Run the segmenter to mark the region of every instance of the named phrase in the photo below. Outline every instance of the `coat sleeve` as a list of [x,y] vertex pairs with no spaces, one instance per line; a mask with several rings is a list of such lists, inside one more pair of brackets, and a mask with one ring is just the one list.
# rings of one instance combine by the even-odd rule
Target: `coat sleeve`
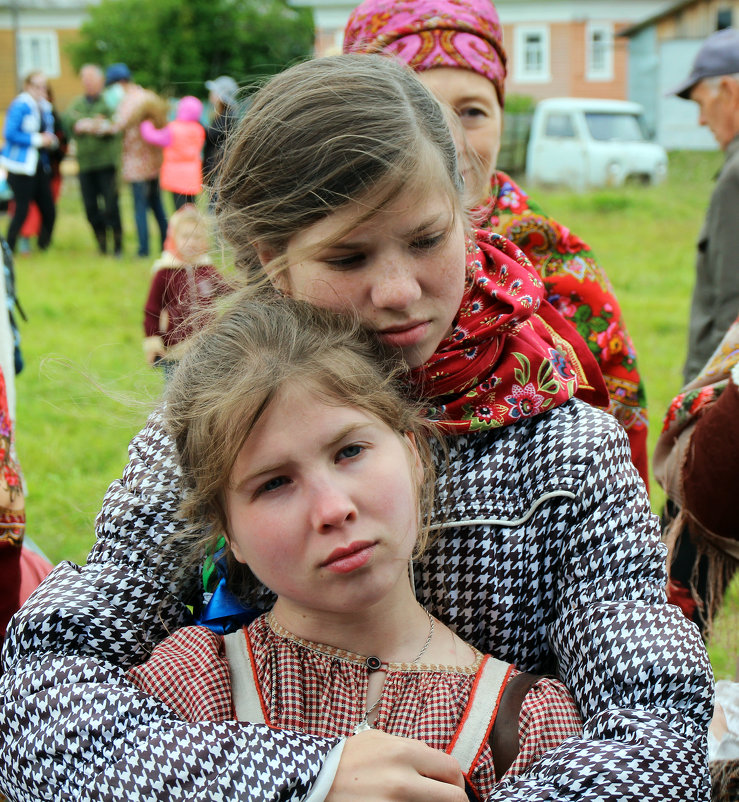
[[39,147],[41,143],[41,133],[29,133],[23,129],[23,121],[26,114],[30,113],[30,109],[23,103],[17,100],[12,103],[8,109],[4,127],[4,137],[8,143],[25,147],[30,146]]
[[151,281],[150,288],[144,308],[144,317],[143,324],[145,336],[150,337],[155,336],[160,334],[160,315],[165,305],[166,271],[160,268],[153,276]]
[[140,125],[140,132],[143,139],[150,144],[164,148],[170,145],[172,140],[172,134],[168,125],[161,129],[157,129],[150,120],[143,120]]
[[726,176],[722,175],[716,188],[716,195],[712,200],[710,213],[715,214],[715,219],[710,221],[709,228],[712,239],[709,244],[713,261],[711,265],[715,279],[714,296],[715,301],[712,324],[713,330],[716,334],[716,343],[723,337],[739,314],[739,266],[736,255],[739,250],[739,228],[736,224],[736,217],[739,210],[739,161],[733,159],[727,167]]
[[163,540],[176,526],[176,473],[168,441],[155,417],[130,445],[130,461],[121,479],[110,487],[97,523],[98,540],[84,567],[61,563],[11,623],[3,654],[3,674],[0,678],[0,741],[4,745],[0,766],[0,790],[16,802],[46,799],[72,799],[88,802],[202,799],[215,800],[303,800],[336,742],[234,722],[187,724],[160,702],[137,689],[124,677],[127,669],[146,660],[156,645],[175,629],[191,621],[186,604],[195,595],[197,577],[191,587],[177,585],[172,571],[173,553]]
[[500,800],[554,799],[558,800],[660,802],[665,800],[707,802],[710,796],[706,738],[713,707],[713,678],[708,656],[696,626],[665,600],[665,549],[658,539],[659,528],[630,458],[625,433],[607,416],[602,416],[604,430],[599,448],[581,452],[571,474],[579,474],[570,530],[554,573],[558,588],[555,615],[546,632],[558,663],[558,674],[576,699],[584,722],[582,738],[570,739],[540,759],[525,777],[503,784],[489,799]]

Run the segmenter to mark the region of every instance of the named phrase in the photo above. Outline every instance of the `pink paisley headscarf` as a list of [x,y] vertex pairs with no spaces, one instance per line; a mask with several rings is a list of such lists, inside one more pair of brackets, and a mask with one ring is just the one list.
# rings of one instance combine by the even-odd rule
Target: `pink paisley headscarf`
[[439,67],[450,67],[472,70],[493,82],[502,108],[504,100],[504,82],[506,74],[506,55],[502,45],[502,32],[497,12],[491,0],[364,0],[352,13],[345,29],[343,49],[345,53],[393,53],[417,72]]

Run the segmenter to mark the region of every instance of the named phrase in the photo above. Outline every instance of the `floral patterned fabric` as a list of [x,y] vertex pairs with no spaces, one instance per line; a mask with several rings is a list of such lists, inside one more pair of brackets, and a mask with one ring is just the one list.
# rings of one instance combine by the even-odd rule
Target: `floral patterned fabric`
[[[664,418],[661,438],[665,436],[674,438],[700,415],[701,411],[717,400],[728,384],[730,370],[739,362],[739,317],[730,328],[714,353],[698,376],[688,384],[683,389],[672,401]],[[659,446],[657,452],[662,452]]]
[[[672,401],[664,418],[662,431],[656,445],[653,460],[655,478],[665,490],[668,502],[663,520],[665,540],[673,547],[669,571],[668,598],[698,625],[706,638],[710,637],[714,617],[720,608],[727,588],[739,565],[739,546],[736,539],[719,536],[700,520],[686,503],[683,480],[689,453],[693,451],[691,440],[697,424],[716,403],[726,390],[733,371],[739,363],[739,317],[726,333],[723,339],[699,375],[685,386]],[[713,503],[711,496],[719,496],[722,485],[713,483],[713,493],[708,493],[704,503]],[[731,476],[725,458],[716,462]],[[730,448],[732,440],[729,436],[722,441],[724,448]]]
[[467,239],[467,278],[465,291],[453,331],[438,347],[431,359],[411,374],[421,396],[434,399],[434,406],[427,411],[446,431],[457,433],[505,426],[550,410],[575,396],[595,405],[607,405],[608,398],[598,366],[581,339],[544,298],[544,287],[524,255],[515,245],[495,233],[478,231],[474,240]]
[[502,42],[502,31],[496,7],[488,0],[368,0],[354,8],[345,29],[343,49],[345,53],[377,53],[386,52],[394,54],[416,71],[445,67],[469,69],[481,74],[493,83],[501,106],[504,101],[504,84],[506,73],[506,56]]
[[18,509],[15,503],[18,498],[22,494],[20,470],[13,456],[13,435],[12,422],[8,410],[6,389],[4,377],[0,369],[0,548],[7,542],[19,548],[22,542],[25,526],[25,512],[23,508]]
[[24,599],[22,586],[23,556],[22,544],[25,527],[25,512],[22,495],[20,471],[12,455],[13,445],[13,428],[8,409],[6,387],[2,370],[0,370],[0,646],[4,637],[9,619],[18,609]]
[[577,330],[600,365],[610,398],[608,410],[626,429],[631,447],[632,459],[644,481],[648,483],[647,423],[646,394],[638,369],[636,352],[626,328],[620,308],[607,275],[597,262],[588,245],[564,226],[545,214],[537,204],[504,172],[494,173],[490,198],[473,213],[477,225],[500,234],[513,242],[525,253],[544,282],[547,299]]

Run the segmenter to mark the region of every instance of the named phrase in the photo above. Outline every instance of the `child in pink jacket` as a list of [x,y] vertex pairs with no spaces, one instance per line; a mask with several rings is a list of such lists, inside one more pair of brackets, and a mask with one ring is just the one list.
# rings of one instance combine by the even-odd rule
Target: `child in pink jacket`
[[205,130],[199,121],[203,108],[202,102],[194,96],[185,96],[179,102],[176,119],[163,128],[157,129],[151,121],[145,119],[140,125],[141,136],[145,141],[163,148],[163,162],[160,174],[160,186],[172,193],[176,210],[188,203],[193,203],[202,188],[202,151],[205,138]]

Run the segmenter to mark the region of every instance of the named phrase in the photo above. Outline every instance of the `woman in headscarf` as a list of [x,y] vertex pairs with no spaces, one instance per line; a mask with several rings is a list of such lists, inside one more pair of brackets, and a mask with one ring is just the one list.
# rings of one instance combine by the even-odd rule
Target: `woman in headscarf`
[[354,9],[345,30],[344,51],[348,53],[388,53],[412,67],[430,90],[457,114],[464,132],[460,146],[460,165],[474,210],[473,218],[478,226],[495,231],[513,241],[527,255],[544,282],[548,300],[576,327],[601,367],[610,397],[609,410],[627,430],[634,464],[648,485],[647,425],[646,394],[637,366],[637,356],[609,279],[586,243],[543,211],[509,176],[495,168],[501,139],[505,93],[506,59],[498,13],[490,0],[366,0]]

